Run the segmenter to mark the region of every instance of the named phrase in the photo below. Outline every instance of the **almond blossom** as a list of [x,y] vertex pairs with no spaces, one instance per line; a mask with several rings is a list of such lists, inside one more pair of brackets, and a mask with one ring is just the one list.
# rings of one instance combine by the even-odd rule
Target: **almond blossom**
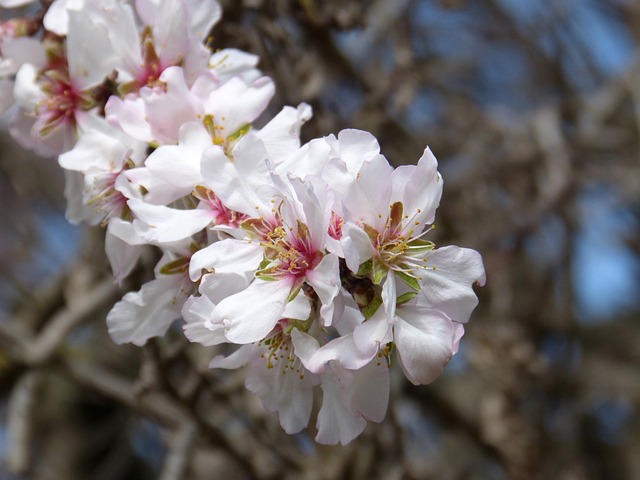
[[[397,363],[413,385],[434,382],[458,349],[466,324],[478,302],[473,286],[486,282],[480,253],[456,246],[437,246],[430,238],[444,185],[435,156],[428,147],[416,164],[393,168],[381,152],[377,139],[368,132],[349,129],[301,144],[300,127],[312,117],[310,105],[286,106],[271,118],[263,118],[275,91],[275,83],[258,69],[258,56],[234,49],[211,51],[209,33],[222,14],[218,1],[188,0],[55,0],[35,23],[18,19],[0,24],[0,112],[12,108],[12,135],[41,154],[56,154],[65,173],[68,220],[106,227],[105,248],[115,281],[120,284],[133,271],[144,248],[155,248],[159,258],[152,280],[125,294],[107,315],[108,330],[114,342],[142,345],[181,322],[185,338],[212,348],[230,344],[233,354],[213,357],[211,369],[244,369],[246,387],[260,398],[266,410],[276,412],[286,433],[299,433],[310,423],[316,390],[323,395],[316,421],[318,443],[346,444],[361,434],[369,421],[380,422],[385,418],[391,386],[390,370]],[[13,7],[27,1],[0,0],[0,7]]]

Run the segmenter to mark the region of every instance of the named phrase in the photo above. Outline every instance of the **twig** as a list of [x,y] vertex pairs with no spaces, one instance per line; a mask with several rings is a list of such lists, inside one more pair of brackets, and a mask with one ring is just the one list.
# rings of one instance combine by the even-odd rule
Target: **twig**
[[37,370],[30,370],[23,375],[16,384],[11,395],[8,406],[8,426],[11,438],[7,463],[9,470],[16,475],[25,475],[30,465],[32,447],[32,438],[34,415],[34,408],[36,404],[36,392],[41,380],[41,372]]

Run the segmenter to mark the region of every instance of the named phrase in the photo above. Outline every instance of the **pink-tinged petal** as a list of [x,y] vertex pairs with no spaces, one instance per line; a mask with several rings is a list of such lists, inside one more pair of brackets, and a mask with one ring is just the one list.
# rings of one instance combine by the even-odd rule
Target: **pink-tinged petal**
[[454,355],[458,353],[460,340],[461,340],[465,332],[465,330],[463,324],[456,322],[454,322],[455,331],[452,350]]
[[[41,126],[38,121],[38,118],[34,117],[30,110],[26,111],[21,108],[13,109],[13,114],[9,126],[9,132],[12,138],[24,148],[32,150],[39,155],[45,157],[51,157],[56,156],[65,151],[64,146],[67,140],[64,129],[57,129],[45,137],[41,137],[39,134]],[[14,88],[14,95],[17,93]]]
[[201,209],[187,210],[178,210],[162,206],[150,205],[139,199],[129,199],[128,204],[136,218],[133,223],[137,233],[149,242],[162,244],[183,240],[200,231],[210,224],[213,218],[210,211]]
[[350,222],[346,222],[342,228],[342,236],[340,241],[347,265],[352,272],[357,272],[361,264],[372,258],[377,253],[367,233],[360,227]]
[[[133,269],[136,265],[142,251],[140,243],[132,243],[122,240],[122,236],[128,237],[133,236],[137,237],[134,232],[131,224],[118,218],[114,218],[109,221],[105,238],[105,249],[114,277],[115,282],[120,285],[124,279]],[[143,241],[138,237],[139,242]],[[123,230],[129,230],[127,233]]]
[[475,282],[483,286],[485,282],[485,273],[481,256],[477,251],[455,246],[447,246],[433,250],[427,254],[427,269],[421,272],[423,279],[423,293],[427,303],[433,307],[442,311],[455,321],[463,323],[467,322],[478,301],[472,287]]
[[416,306],[398,309],[398,321],[395,326],[394,331],[395,342],[403,369],[408,379],[415,385],[431,383],[441,374],[444,368],[453,355],[453,344],[456,337],[457,329],[453,322],[444,314],[436,310]]
[[215,306],[208,298],[203,296],[199,297],[191,296],[184,304],[181,311],[182,316],[186,323],[183,326],[184,333],[189,341],[199,343],[206,346],[218,345],[227,341],[224,335],[224,328],[221,324],[209,329],[207,322]]
[[127,343],[132,343],[139,346],[144,345],[149,338],[163,335],[174,320],[180,318],[180,311],[181,305],[176,303],[176,298],[182,283],[182,277],[177,274],[156,279],[144,284],[138,292],[128,292],[120,302],[116,303],[107,316],[107,324],[109,333],[114,342],[118,344]]
[[376,422],[381,422],[385,417],[388,405],[390,389],[390,383],[389,366],[385,358],[376,358],[358,370],[337,370],[341,386],[342,398],[347,408],[352,415],[361,417]]
[[318,430],[316,441],[322,444],[334,445],[339,443],[345,445],[362,433],[367,423],[365,419],[359,416],[352,415],[347,409],[342,401],[339,382],[336,376],[331,370],[327,370],[322,377],[322,385],[323,397],[322,406],[318,414],[316,425]]
[[325,326],[330,326],[333,319],[334,300],[340,290],[341,283],[339,269],[339,258],[333,254],[329,254],[324,256],[318,265],[313,270],[307,271],[306,275],[307,281],[313,288],[322,303],[320,310],[321,318],[323,318]]
[[196,281],[200,278],[203,270],[212,271],[216,273],[236,273],[244,277],[249,275],[253,276],[263,258],[264,250],[258,243],[250,243],[246,240],[230,239],[226,239],[210,245],[194,253],[191,259],[189,267],[189,272],[191,280]]
[[222,322],[225,326],[227,339],[232,343],[245,344],[261,340],[270,332],[281,318],[291,290],[292,282],[284,281],[267,281],[256,279],[246,289],[221,301],[216,307],[213,313],[213,323]]

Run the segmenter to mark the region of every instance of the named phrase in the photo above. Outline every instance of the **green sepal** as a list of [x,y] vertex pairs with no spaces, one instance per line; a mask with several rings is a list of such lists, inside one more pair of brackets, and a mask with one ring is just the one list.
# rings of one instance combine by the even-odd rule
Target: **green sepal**
[[237,140],[243,136],[251,130],[252,126],[250,123],[246,124],[230,135],[228,136],[228,140],[229,142],[233,142]]
[[366,320],[372,317],[383,303],[381,295],[377,295],[363,310],[362,308],[362,313]]
[[372,280],[375,285],[380,285],[383,280],[387,274],[388,270],[387,266],[376,257],[372,258]]
[[396,298],[396,306],[399,306],[404,304],[408,302],[417,296],[418,292],[411,291],[403,294]]
[[405,284],[411,288],[416,291],[420,291],[422,287],[421,286],[417,278],[404,272],[399,271],[395,271],[395,275],[401,279]]
[[363,277],[367,275],[372,269],[372,263],[373,263],[372,259],[370,259],[360,265],[356,274],[356,276],[361,277]]
[[160,272],[161,274],[168,275],[183,273],[187,271],[189,266],[189,258],[184,257],[180,257],[167,263],[161,267]]
[[304,284],[304,279],[305,278],[301,277],[297,279],[296,279],[293,284],[287,301],[289,302],[293,301],[298,294],[301,289],[303,284]]
[[424,253],[431,251],[435,248],[435,244],[433,242],[419,238],[413,240],[408,244],[411,254],[414,255]]

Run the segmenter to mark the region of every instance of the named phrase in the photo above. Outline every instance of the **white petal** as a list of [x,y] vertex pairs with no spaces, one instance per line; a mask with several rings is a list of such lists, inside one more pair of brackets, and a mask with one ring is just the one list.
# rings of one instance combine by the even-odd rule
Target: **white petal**
[[[435,219],[435,213],[441,198],[443,186],[442,178],[437,171],[437,162],[430,149],[426,148],[422,156],[418,162],[417,166],[402,166],[395,170],[392,179],[393,191],[390,203],[402,201],[404,209],[404,214],[410,216],[410,227],[416,229],[421,229],[424,224],[432,224]],[[421,222],[417,227],[415,222]]]
[[114,218],[109,221],[105,238],[105,249],[114,277],[116,283],[121,284],[122,280],[131,272],[136,265],[142,251],[140,244],[132,244],[121,239],[124,233],[121,230],[130,229],[130,235],[135,235],[131,224],[118,218]]
[[261,215],[267,218],[272,217],[271,208],[257,192],[260,186],[270,182],[270,176],[266,161],[268,156],[261,141],[254,136],[246,135],[235,148],[233,160],[229,159],[221,148],[217,146],[210,147],[202,154],[201,169],[206,186],[212,190],[222,201],[226,208],[252,216]]
[[230,342],[244,344],[261,340],[270,332],[281,318],[290,293],[291,282],[283,281],[267,281],[256,279],[248,288],[221,301],[216,307],[213,314],[213,323],[223,322],[226,329],[226,337]]
[[206,323],[210,316],[215,306],[206,296],[197,297],[191,296],[185,303],[181,311],[182,316],[186,323],[183,327],[184,333],[189,341],[199,343],[206,346],[216,345],[227,342],[224,336],[224,328],[221,324],[215,328],[209,328]]
[[312,374],[285,369],[285,364],[276,361],[272,368],[267,368],[267,360],[258,358],[251,365],[246,378],[246,387],[260,398],[265,409],[272,412],[277,411],[279,415],[280,423],[283,429],[289,434],[297,433],[307,425],[313,404],[312,387],[315,380]]
[[111,95],[108,100],[105,107],[106,118],[111,124],[119,126],[126,134],[137,140],[148,143],[154,140],[149,123],[146,120],[145,101],[140,97],[128,95],[125,99],[121,99],[114,95]]
[[376,252],[367,233],[363,229],[351,222],[346,222],[342,228],[342,236],[340,241],[347,265],[352,272],[357,272],[361,264],[372,258]]
[[391,340],[391,326],[389,322],[387,314],[383,308],[379,308],[372,317],[355,327],[353,334],[354,339],[354,343],[358,349],[364,352],[370,352],[374,353],[379,349],[381,344],[384,344]]
[[355,416],[361,416],[368,420],[380,422],[385,418],[389,399],[390,383],[389,367],[385,358],[376,358],[362,368],[355,370],[340,370],[338,374],[342,387],[342,397],[345,404],[350,413]]
[[364,162],[370,161],[380,153],[380,147],[376,138],[370,133],[365,131],[353,129],[346,129],[339,132],[337,139],[337,146],[339,150],[339,157],[347,166],[349,172],[354,176],[359,172]]
[[109,333],[114,342],[118,344],[125,343],[133,343],[139,346],[145,344],[148,339],[152,337],[163,335],[174,320],[180,318],[180,305],[175,303],[182,281],[182,277],[178,275],[172,275],[159,278],[144,284],[138,292],[128,292],[120,302],[116,303],[107,316],[107,324]]
[[295,298],[287,303],[285,308],[282,314],[283,318],[302,320],[307,320],[311,314],[311,304],[309,299],[301,290]]
[[336,361],[345,368],[350,369],[358,369],[363,367],[373,358],[376,353],[377,349],[371,349],[367,352],[360,351],[355,345],[351,334],[343,336],[337,337],[321,347],[311,335],[294,329],[292,332],[292,340],[296,354],[301,360],[307,369],[315,373],[322,373],[330,361]]
[[69,24],[69,30],[67,36],[67,53],[69,61],[69,72],[75,87],[81,90],[100,84],[109,75],[116,65],[115,53],[110,47],[109,33],[105,25],[97,22],[86,12],[80,11],[68,10]]
[[246,289],[250,282],[247,278],[236,273],[218,273],[216,274],[207,274],[202,277],[200,281],[199,290],[202,296],[206,296],[209,300],[215,304],[219,303],[225,298]]
[[388,322],[392,322],[395,316],[397,296],[395,276],[393,271],[389,271],[384,282],[382,289],[382,297],[384,308],[387,313]]
[[415,385],[432,383],[441,373],[453,354],[453,343],[456,337],[457,329],[453,322],[441,312],[431,309],[413,306],[398,309],[398,321],[395,326],[394,331],[395,343],[397,347],[402,366],[406,376]]
[[464,323],[468,320],[478,301],[472,287],[475,282],[483,286],[485,279],[484,268],[480,254],[474,250],[452,246],[447,246],[430,251],[427,255],[427,268],[422,273],[423,279],[423,293],[428,304],[442,311],[455,321]]
[[306,273],[307,281],[314,289],[322,304],[320,310],[321,316],[324,320],[325,326],[329,326],[333,319],[334,300],[340,290],[341,283],[339,269],[339,260],[337,256],[329,254],[324,256],[320,263],[312,270]]
[[194,253],[190,260],[189,271],[190,277],[193,281],[197,281],[200,277],[203,270],[213,270],[217,273],[237,273],[243,276],[252,275],[254,274],[263,258],[264,250],[258,243],[251,243],[245,240],[230,239],[227,239],[214,243]]
[[343,402],[340,393],[340,387],[338,379],[331,370],[327,370],[322,377],[322,385],[323,397],[322,406],[318,414],[316,426],[317,425],[318,432],[316,439],[317,443],[334,445],[339,443],[344,445],[350,442],[360,434],[365,428],[367,423],[364,418],[350,414]]
[[[184,71],[181,67],[169,67],[164,70],[160,76],[160,81],[167,83],[166,92],[144,87],[140,90],[140,94],[144,101],[146,117],[148,117],[153,138],[164,144],[172,144],[178,141],[180,128],[184,123],[197,121],[197,116],[202,111],[190,94],[185,80]],[[168,116],[167,112],[172,112]]]
[[275,91],[274,85],[271,79],[267,77],[263,77],[255,81],[252,86],[247,86],[242,79],[236,77],[231,79],[210,94],[205,105],[205,111],[213,115],[215,119],[224,129],[225,136],[230,136],[247,124],[252,122],[264,111]]
[[262,139],[269,155],[276,163],[280,161],[297,150],[300,146],[300,128],[311,116],[311,107],[303,102],[296,108],[286,106],[270,121],[261,129],[255,134]]
[[139,199],[130,199],[127,203],[137,218],[133,222],[134,227],[140,236],[150,242],[157,243],[169,243],[185,239],[198,232],[210,224],[213,218],[210,211],[202,209],[184,210],[178,210],[162,206],[150,205]]
[[225,357],[221,355],[214,357],[211,361],[209,365],[210,368],[236,369],[244,366],[256,357],[259,352],[257,346],[252,344],[240,346],[238,349],[231,354]]

